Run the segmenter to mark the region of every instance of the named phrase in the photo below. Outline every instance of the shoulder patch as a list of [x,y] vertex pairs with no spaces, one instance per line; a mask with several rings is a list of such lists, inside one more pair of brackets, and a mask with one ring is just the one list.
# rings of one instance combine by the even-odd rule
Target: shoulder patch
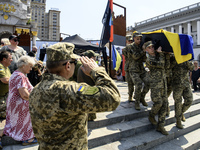
[[0,71],[3,71],[3,69],[0,69]]
[[99,88],[91,86],[85,87],[84,86],[80,86],[78,91],[81,92],[82,92],[83,95],[93,95],[99,92]]
[[80,86],[78,90],[78,91],[82,92],[83,91],[85,87],[84,86]]

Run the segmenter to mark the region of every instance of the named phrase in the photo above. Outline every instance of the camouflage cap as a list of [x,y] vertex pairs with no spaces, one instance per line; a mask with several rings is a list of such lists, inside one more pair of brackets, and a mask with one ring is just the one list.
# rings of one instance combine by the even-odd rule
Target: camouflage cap
[[61,61],[65,60],[74,59],[80,58],[81,57],[73,53],[74,47],[75,47],[74,44],[65,42],[60,42],[58,43],[57,43],[48,47],[46,50],[47,56],[47,61]]
[[142,38],[142,34],[141,33],[136,31],[136,32],[133,33],[133,37],[136,37],[141,36]]
[[143,45],[144,49],[145,49],[150,46],[155,45],[151,42],[153,41],[147,41],[149,42],[145,42]]
[[89,58],[99,56],[99,54],[94,52],[93,50],[88,50],[84,52],[83,55],[88,57]]

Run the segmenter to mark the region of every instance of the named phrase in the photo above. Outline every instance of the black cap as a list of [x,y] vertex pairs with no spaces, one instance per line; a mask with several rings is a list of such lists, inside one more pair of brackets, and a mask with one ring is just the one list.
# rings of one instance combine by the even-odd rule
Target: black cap
[[21,38],[15,35],[11,35],[9,38],[9,40],[16,38],[19,40]]

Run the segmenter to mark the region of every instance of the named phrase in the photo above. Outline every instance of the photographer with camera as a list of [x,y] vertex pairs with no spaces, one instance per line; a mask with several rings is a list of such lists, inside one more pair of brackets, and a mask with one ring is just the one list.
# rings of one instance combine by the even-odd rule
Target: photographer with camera
[[1,49],[2,50],[0,51],[5,50],[11,53],[12,55],[12,57],[13,61],[12,61],[10,66],[9,67],[9,68],[12,74],[17,68],[17,65],[16,64],[20,57],[26,55],[26,52],[22,47],[18,46],[19,42],[20,37],[19,39],[19,37],[15,35],[12,35],[9,37],[10,45],[3,46]]

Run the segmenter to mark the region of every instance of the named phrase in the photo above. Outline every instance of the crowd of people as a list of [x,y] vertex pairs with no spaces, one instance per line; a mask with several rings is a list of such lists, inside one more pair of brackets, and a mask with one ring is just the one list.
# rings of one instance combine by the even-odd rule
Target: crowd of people
[[[47,59],[45,67],[41,61],[36,60],[37,47],[33,46],[31,51],[28,54],[23,48],[18,45],[20,39],[15,34],[6,39],[2,39],[0,51],[0,85],[1,89],[0,96],[0,118],[5,119],[6,123],[3,132],[0,132],[0,138],[5,135],[11,137],[15,140],[22,141],[22,145],[26,145],[39,143],[39,149],[87,149],[87,121],[93,121],[96,117],[97,112],[113,111],[117,108],[120,102],[120,94],[116,85],[112,78],[108,75],[104,67],[98,66],[95,58],[100,55],[91,50],[87,50],[79,56],[73,53],[74,47],[72,43],[61,42],[47,47],[46,52]],[[172,91],[175,104],[175,110],[176,126],[181,129],[183,128],[182,121],[185,121],[184,113],[191,105],[193,100],[191,88],[191,82],[196,92],[197,90],[198,80],[200,72],[198,66],[198,61],[193,63],[189,61],[179,64],[176,61],[173,53],[166,52],[162,51],[162,47],[154,48],[154,43],[150,41],[145,42],[141,47],[142,33],[135,32],[131,38],[132,41],[124,48],[122,52],[125,58],[125,78],[128,84],[128,101],[131,102],[135,101],[135,109],[140,111],[140,102],[144,106],[148,106],[145,100],[146,95],[151,89],[151,98],[153,105],[149,113],[149,121],[156,126],[156,130],[167,136],[168,134],[164,127],[165,123],[165,118],[170,112],[168,98]],[[116,80],[123,80],[122,73],[122,66],[115,75]],[[185,100],[182,104],[182,96]],[[158,114],[158,120],[154,119]]]
[[[149,117],[148,118],[151,123],[156,126],[156,130],[160,132],[165,135],[168,135],[168,132],[164,128],[166,116],[169,116],[170,111],[168,99],[169,95],[173,92],[173,96],[175,105],[175,109],[176,127],[183,130],[183,126],[181,121],[185,121],[184,112],[188,110],[192,103],[193,97],[190,83],[193,81],[194,90],[197,90],[196,86],[199,76],[199,71],[196,66],[194,71],[193,68],[195,67],[191,61],[187,61],[180,64],[177,63],[173,53],[169,52],[162,51],[162,47],[157,47],[154,50],[155,41],[147,41],[141,46],[142,37],[142,33],[136,32],[132,36],[133,42],[128,43],[126,47],[123,50],[123,54],[125,57],[126,62],[125,63],[126,80],[128,83],[128,101],[132,102],[134,97],[135,101],[135,109],[140,111],[140,103],[145,106],[149,106],[148,105],[145,100],[146,93],[150,90],[151,92],[151,100],[153,101],[153,105],[149,113]],[[157,114],[158,116],[158,120],[154,119]],[[190,73],[190,82],[189,79],[189,71]],[[184,101],[182,104],[182,98],[183,97]],[[132,95],[134,91],[134,96]]]
[[[5,135],[10,137],[17,141],[21,141],[23,145],[27,145],[39,143],[39,149],[87,149],[87,121],[94,120],[96,117],[96,112],[112,111],[116,109],[120,102],[120,95],[115,83],[106,72],[104,67],[97,66],[96,57],[100,55],[91,50],[89,50],[81,54],[81,57],[73,53],[74,45],[70,43],[58,43],[48,47],[47,50],[47,58],[46,67],[43,66],[42,62],[35,59],[35,55],[37,52],[37,47],[33,46],[31,51],[28,54],[22,47],[18,46],[19,41],[19,37],[15,35],[11,35],[7,41],[11,42],[6,45],[5,39],[1,39],[0,56],[0,84],[1,88],[0,97],[0,118],[6,120],[5,126],[2,133],[0,131],[0,138]],[[0,145],[2,148],[2,144],[0,141]]]

